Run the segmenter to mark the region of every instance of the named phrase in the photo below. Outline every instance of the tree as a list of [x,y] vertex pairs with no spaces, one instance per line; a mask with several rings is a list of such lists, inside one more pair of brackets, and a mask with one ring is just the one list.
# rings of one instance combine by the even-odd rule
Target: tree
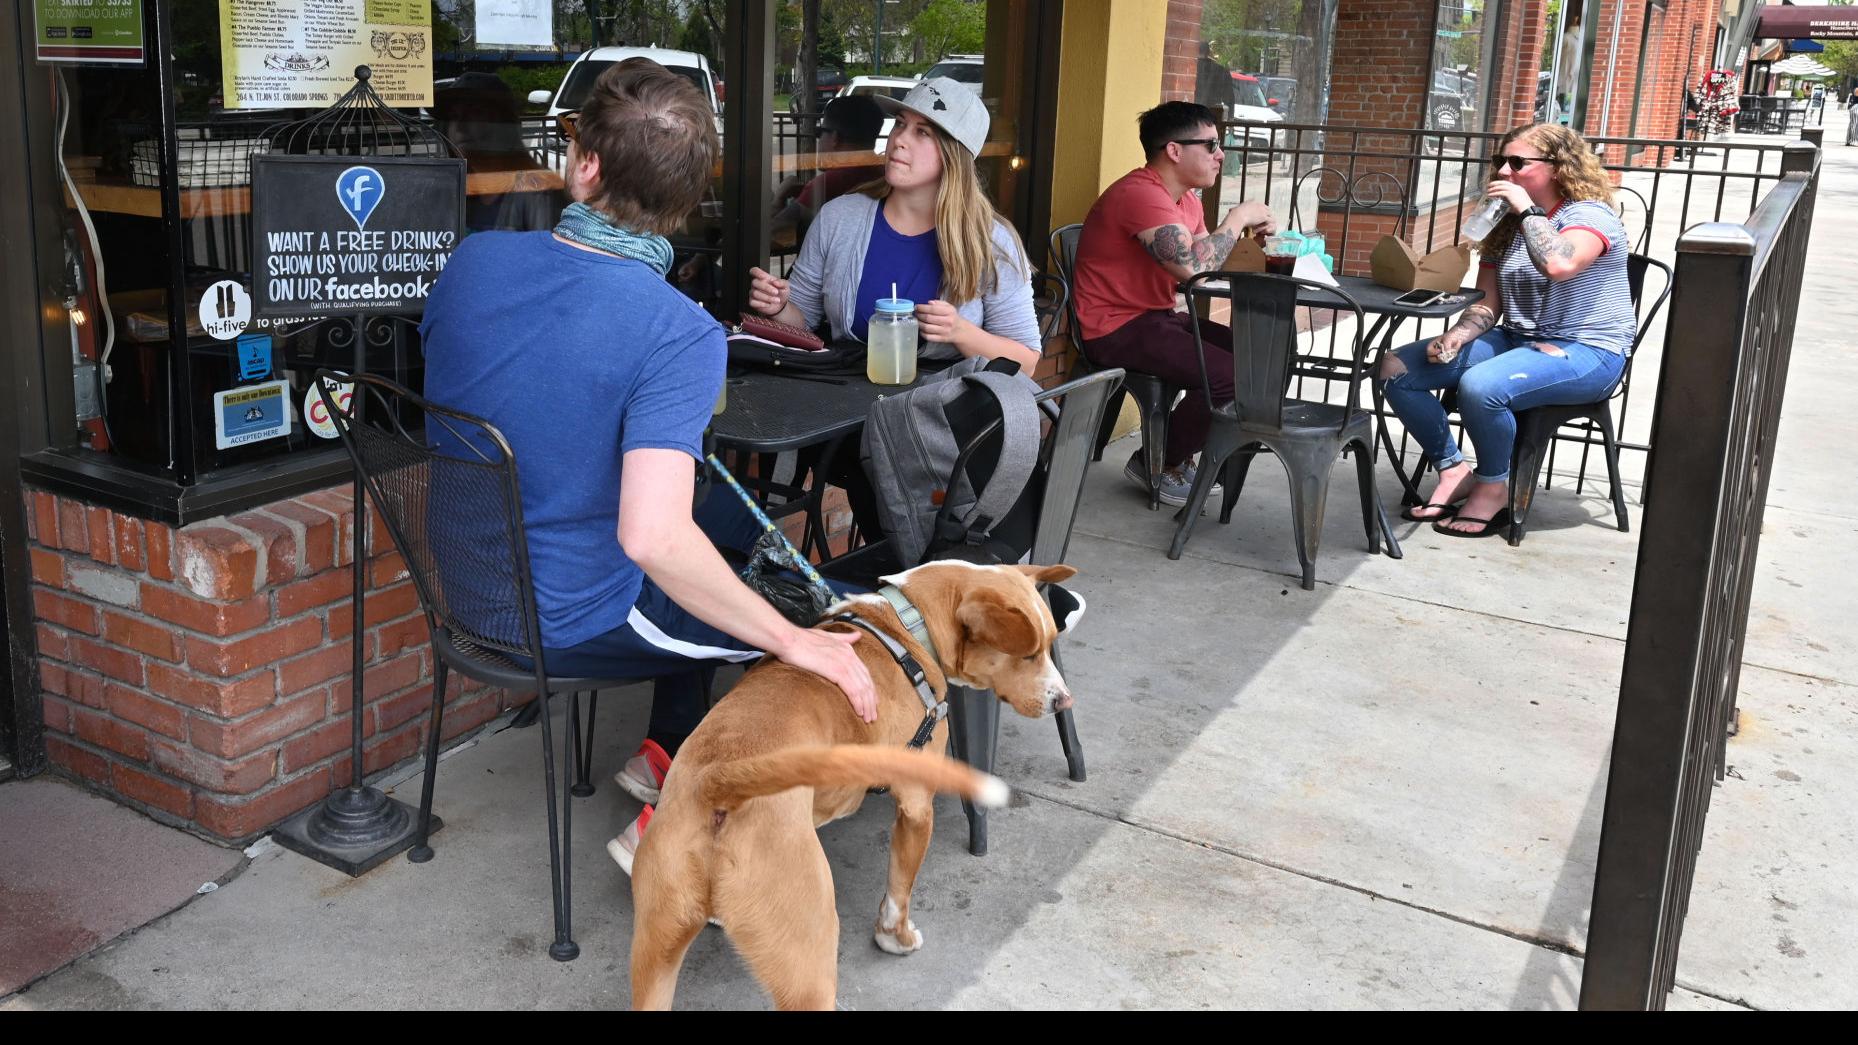
[[1824,52],[1817,57],[1820,62],[1845,77],[1858,77],[1858,41],[1824,41]]
[[910,31],[922,47],[922,56],[931,59],[954,53],[981,53],[985,48],[986,14],[983,4],[972,0],[932,0],[910,23]]

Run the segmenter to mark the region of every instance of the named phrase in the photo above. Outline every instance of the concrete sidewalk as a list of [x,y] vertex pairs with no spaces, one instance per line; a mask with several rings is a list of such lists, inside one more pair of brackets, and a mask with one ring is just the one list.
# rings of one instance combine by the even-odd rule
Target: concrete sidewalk
[[[1072,784],[1050,723],[1007,720],[999,771],[1017,789],[1013,806],[994,815],[990,856],[969,857],[959,807],[945,802],[916,896],[925,951],[903,960],[876,951],[869,932],[883,885],[891,812],[885,798],[821,832],[835,871],[842,925],[840,1002],[846,1008],[1567,1008],[1575,1005],[1638,536],[1614,531],[1604,497],[1557,488],[1540,494],[1524,546],[1447,539],[1404,523],[1405,560],[1366,557],[1349,462],[1336,473],[1316,592],[1297,589],[1287,501],[1276,467],[1260,461],[1230,526],[1204,519],[1180,562],[1164,558],[1173,526],[1120,477],[1127,441],[1094,466],[1071,555],[1092,610],[1065,650],[1091,779]],[[598,793],[575,809],[575,963],[552,962],[537,730],[489,732],[442,762],[437,803],[447,822],[430,865],[391,861],[359,881],[266,846],[236,879],[1,1002],[7,1008],[187,1007],[598,1008],[624,1006],[631,905],[626,881],[600,848],[637,810],[607,779],[644,730],[638,694],[609,694],[598,720]],[[1858,858],[1858,657],[1851,621],[1858,617],[1858,498],[1851,485],[1858,304],[1846,287],[1858,264],[1858,148],[1828,145],[1751,617],[1731,771],[1714,797],[1684,937],[1674,1008],[1846,1008],[1858,1006],[1858,909],[1849,880]],[[694,945],[680,983],[680,1008],[763,1008],[767,1003],[717,930]]]

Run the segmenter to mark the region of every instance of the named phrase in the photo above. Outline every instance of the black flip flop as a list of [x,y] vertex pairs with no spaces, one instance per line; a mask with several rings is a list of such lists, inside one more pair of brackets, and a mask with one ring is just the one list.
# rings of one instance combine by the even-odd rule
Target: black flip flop
[[1511,521],[1511,512],[1506,507],[1487,520],[1471,517],[1455,517],[1457,521],[1483,524],[1481,529],[1470,532],[1455,530],[1435,522],[1433,526],[1434,531],[1446,536],[1462,538],[1482,538],[1507,530]]
[[[1425,523],[1451,519],[1455,517],[1463,502],[1454,503],[1428,503],[1416,506],[1408,506],[1401,511],[1401,517],[1408,521]],[[1426,509],[1440,509],[1439,514],[1421,517],[1412,513]]]

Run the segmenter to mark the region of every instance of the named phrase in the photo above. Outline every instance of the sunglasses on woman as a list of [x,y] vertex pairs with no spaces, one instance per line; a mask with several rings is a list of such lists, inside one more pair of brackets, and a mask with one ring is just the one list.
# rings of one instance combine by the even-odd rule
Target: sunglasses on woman
[[1553,163],[1552,159],[1545,157],[1537,157],[1510,155],[1506,156],[1497,156],[1492,159],[1493,169],[1500,171],[1507,165],[1511,173],[1519,173],[1527,164],[1536,162]]
[[559,140],[564,143],[578,143],[578,133],[577,126],[580,115],[580,110],[568,110],[555,115],[556,133]]

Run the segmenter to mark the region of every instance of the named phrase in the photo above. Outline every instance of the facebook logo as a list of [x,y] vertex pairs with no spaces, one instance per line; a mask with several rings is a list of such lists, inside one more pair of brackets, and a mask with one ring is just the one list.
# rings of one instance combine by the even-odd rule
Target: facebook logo
[[384,193],[384,181],[378,171],[368,166],[354,166],[343,171],[336,180],[337,196],[345,211],[355,222],[358,230],[364,230],[367,221],[378,205]]

